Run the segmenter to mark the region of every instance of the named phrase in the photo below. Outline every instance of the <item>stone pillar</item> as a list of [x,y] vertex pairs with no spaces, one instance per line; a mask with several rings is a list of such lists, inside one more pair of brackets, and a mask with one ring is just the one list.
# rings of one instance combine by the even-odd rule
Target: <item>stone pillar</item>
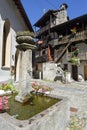
[[30,96],[30,92],[32,88],[30,82],[30,81],[32,77],[31,73],[32,75],[32,48],[33,50],[36,46],[29,44],[24,43],[20,45],[17,45],[17,49],[19,49],[19,86],[18,84],[19,92],[18,94],[15,98],[15,100],[22,103],[26,102],[30,97],[29,94]]
[[20,66],[19,71],[19,93],[16,97],[15,99],[20,102],[24,102],[29,99],[29,95],[28,97],[26,96],[30,93],[31,89],[31,84],[30,84],[32,69],[32,50],[28,50],[24,51],[20,51],[19,54],[19,61],[20,59],[19,64],[19,68]]
[[33,40],[34,34],[32,32],[28,31],[23,31],[25,32],[18,32],[16,38],[17,43],[18,41],[18,45],[16,47],[19,51],[19,86],[18,84],[19,92],[18,94],[15,98],[15,100],[20,102],[23,103],[27,101],[28,99],[29,101],[30,96],[30,92],[32,87],[31,86],[30,82],[32,74],[32,51],[36,46],[34,44],[34,38]]

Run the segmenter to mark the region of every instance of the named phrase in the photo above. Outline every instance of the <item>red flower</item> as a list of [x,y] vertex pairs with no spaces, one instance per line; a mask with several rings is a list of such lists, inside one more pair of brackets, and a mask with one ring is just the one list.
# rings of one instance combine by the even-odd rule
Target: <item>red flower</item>
[[32,83],[32,87],[35,86],[35,83]]

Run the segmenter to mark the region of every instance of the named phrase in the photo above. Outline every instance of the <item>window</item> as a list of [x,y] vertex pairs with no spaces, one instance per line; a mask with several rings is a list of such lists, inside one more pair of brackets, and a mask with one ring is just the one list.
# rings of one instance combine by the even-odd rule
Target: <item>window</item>
[[64,69],[63,67],[64,71],[68,71],[68,64],[64,64]]
[[10,28],[10,24],[8,19],[6,19],[4,23],[3,30],[3,41],[2,45],[3,43],[2,48],[2,68],[10,68],[10,58],[11,44],[11,39]]

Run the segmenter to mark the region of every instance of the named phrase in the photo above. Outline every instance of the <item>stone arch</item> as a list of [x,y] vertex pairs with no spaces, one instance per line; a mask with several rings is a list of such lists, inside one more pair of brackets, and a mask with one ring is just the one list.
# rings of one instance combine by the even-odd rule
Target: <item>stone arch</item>
[[10,23],[8,19],[6,19],[3,26],[3,36],[2,40],[3,38],[2,43],[3,41],[2,46],[2,67],[9,68],[10,68],[10,64],[11,50],[11,38],[10,27]]

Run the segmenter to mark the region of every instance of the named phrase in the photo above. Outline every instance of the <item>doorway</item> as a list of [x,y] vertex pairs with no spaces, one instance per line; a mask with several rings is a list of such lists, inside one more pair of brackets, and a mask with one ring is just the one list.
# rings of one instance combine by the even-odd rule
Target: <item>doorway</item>
[[84,79],[87,80],[87,65],[85,65],[84,68]]
[[78,81],[78,69],[77,65],[72,65],[72,78],[77,81]]

